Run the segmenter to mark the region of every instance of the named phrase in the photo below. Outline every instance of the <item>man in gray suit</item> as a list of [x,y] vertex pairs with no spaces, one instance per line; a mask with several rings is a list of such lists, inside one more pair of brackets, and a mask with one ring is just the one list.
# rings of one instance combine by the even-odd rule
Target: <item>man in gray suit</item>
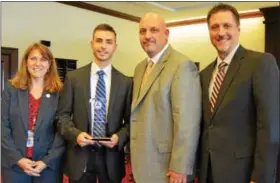
[[189,59],[185,56],[174,50],[168,43],[169,30],[167,29],[163,18],[156,14],[152,13],[147,13],[141,20],[139,26],[140,42],[142,47],[147,54],[148,58],[139,63],[135,70],[132,108],[131,119],[131,158],[134,177],[137,183],[185,183],[187,175],[193,174],[193,168],[198,141],[201,112],[201,91],[198,71],[196,65]]
[[232,6],[225,4],[219,4],[211,9],[208,14],[207,19],[211,42],[218,52],[218,58],[201,72],[202,93],[203,107],[203,130],[201,136],[202,143],[201,150],[200,183],[273,183],[273,180],[279,146],[279,71],[277,67],[275,59],[271,54],[258,52],[246,49],[239,44],[240,26],[240,19],[237,10]]

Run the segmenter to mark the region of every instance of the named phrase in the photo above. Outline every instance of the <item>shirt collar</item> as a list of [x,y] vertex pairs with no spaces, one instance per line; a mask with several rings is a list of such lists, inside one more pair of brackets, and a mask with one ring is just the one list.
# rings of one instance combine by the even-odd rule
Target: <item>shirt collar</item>
[[168,47],[169,45],[170,44],[166,44],[160,52],[153,57],[151,58],[148,57],[147,61],[149,62],[151,60],[155,65],[159,60],[160,58]]
[[110,76],[111,75],[112,65],[110,64],[104,68],[102,69],[94,62],[92,62],[91,67],[91,74],[96,75],[98,71],[103,70],[106,76]]
[[229,66],[231,62],[233,57],[234,57],[234,55],[236,52],[240,44],[238,43],[236,47],[230,52],[224,60],[222,60],[218,55],[217,60],[217,65],[218,67],[220,63],[224,61],[225,62],[229,65],[227,66]]

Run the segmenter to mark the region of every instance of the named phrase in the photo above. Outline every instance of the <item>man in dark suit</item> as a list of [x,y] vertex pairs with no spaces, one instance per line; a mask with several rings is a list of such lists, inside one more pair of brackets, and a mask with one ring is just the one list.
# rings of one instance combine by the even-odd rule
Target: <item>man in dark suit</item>
[[[111,58],[116,48],[116,34],[113,28],[107,24],[100,24],[94,29],[91,44],[94,57],[93,62],[77,70],[68,73],[65,82],[64,87],[59,104],[57,116],[57,124],[59,132],[67,142],[67,145],[64,162],[64,167],[65,173],[70,177],[70,183],[95,183],[98,177],[99,183],[120,183],[125,174],[124,161],[124,152],[123,148],[128,140],[128,129],[130,114],[132,79],[125,76],[114,68],[111,64]],[[92,138],[97,137],[110,137],[110,141],[97,141]]]
[[271,54],[258,52],[246,49],[239,45],[240,25],[240,20],[237,10],[232,6],[225,4],[219,4],[212,8],[208,13],[207,20],[211,42],[216,49],[218,53],[217,59],[204,69],[201,74],[203,109],[203,117],[201,142],[201,150],[200,183],[272,183],[275,169],[279,144],[279,71],[277,67],[275,59]]

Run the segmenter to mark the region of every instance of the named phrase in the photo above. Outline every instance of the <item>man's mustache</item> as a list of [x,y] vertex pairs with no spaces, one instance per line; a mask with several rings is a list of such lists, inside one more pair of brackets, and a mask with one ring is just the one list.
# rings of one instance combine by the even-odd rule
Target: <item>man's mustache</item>
[[217,40],[219,41],[224,40],[228,40],[232,38],[228,36],[218,36],[218,39]]

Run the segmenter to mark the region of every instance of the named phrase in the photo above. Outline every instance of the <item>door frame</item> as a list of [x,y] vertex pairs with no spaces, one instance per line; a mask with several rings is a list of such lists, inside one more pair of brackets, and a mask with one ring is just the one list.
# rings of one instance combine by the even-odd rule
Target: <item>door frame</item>
[[14,76],[15,72],[16,73],[18,69],[18,48],[5,47],[1,47],[1,55],[6,55],[10,56],[11,59],[10,62],[11,60],[10,65],[10,76],[8,77]]

